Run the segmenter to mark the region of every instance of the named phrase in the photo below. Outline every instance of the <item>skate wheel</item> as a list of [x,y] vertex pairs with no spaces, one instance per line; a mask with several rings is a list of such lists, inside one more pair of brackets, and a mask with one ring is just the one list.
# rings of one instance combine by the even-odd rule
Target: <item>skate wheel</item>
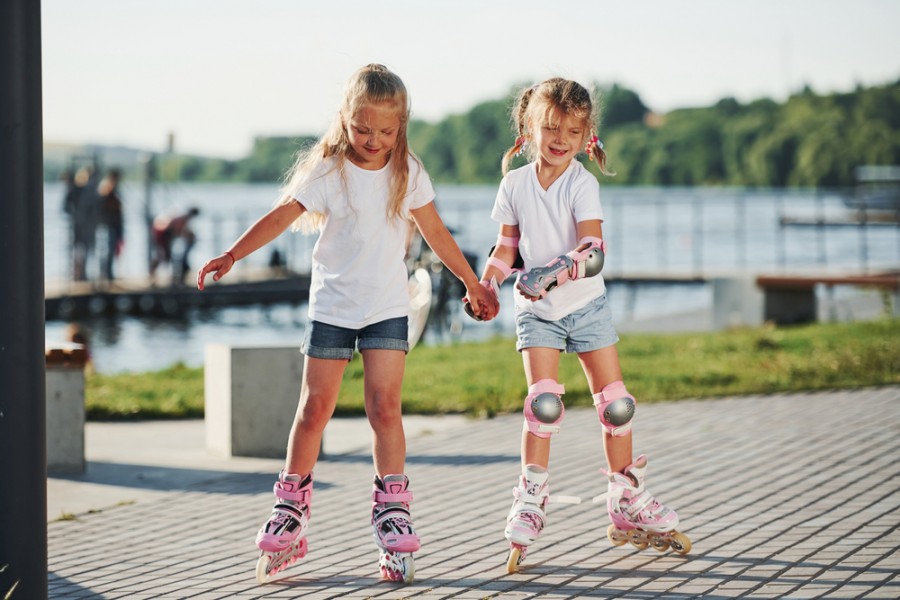
[[660,552],[665,552],[670,546],[669,542],[666,538],[657,535],[653,537],[650,543],[652,547],[656,550]]
[[258,582],[262,584],[267,582],[270,574],[270,566],[272,562],[272,556],[263,552],[259,557],[256,567],[256,577]]
[[415,568],[412,553],[395,553],[388,551],[382,551],[379,561],[380,572],[383,580],[395,582],[402,582],[408,584],[413,583],[415,575]]
[[413,559],[411,555],[402,559],[403,565],[403,575],[402,579],[405,584],[411,584],[414,582],[415,572],[415,568]]
[[677,531],[672,531],[670,535],[669,545],[671,546],[672,550],[679,554],[684,555],[691,551],[692,545],[690,538],[686,535]]
[[625,544],[628,540],[627,534],[619,530],[613,524],[609,524],[607,531],[607,535],[609,540],[613,545],[617,547]]
[[638,530],[632,530],[628,535],[630,543],[638,550],[644,550],[649,546],[650,542],[646,535],[642,532]]
[[276,573],[289,567],[304,557],[308,551],[308,540],[305,538],[300,538],[288,549],[284,551],[276,553],[261,551],[256,567],[256,577],[259,583],[265,583]]
[[516,544],[511,544],[506,566],[508,574],[513,574],[519,572],[520,566],[524,560],[525,556],[525,551],[523,547]]

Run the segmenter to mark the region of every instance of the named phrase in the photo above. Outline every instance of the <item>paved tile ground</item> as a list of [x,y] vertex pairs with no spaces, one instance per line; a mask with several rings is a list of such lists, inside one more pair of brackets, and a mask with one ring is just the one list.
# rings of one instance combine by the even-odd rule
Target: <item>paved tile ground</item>
[[408,587],[377,580],[377,554],[368,525],[372,468],[368,453],[357,452],[321,461],[317,467],[309,555],[270,584],[256,584],[254,532],[270,512],[273,472],[216,472],[216,476],[168,490],[144,500],[49,524],[50,596],[54,598],[422,598],[426,599],[535,598],[898,598],[900,590],[900,387],[640,405],[634,449],[649,456],[648,489],[677,510],[694,546],[688,557],[611,546],[605,537],[606,513],[588,500],[606,489],[599,473],[602,452],[596,415],[591,409],[568,410],[562,433],[555,437],[551,467],[553,493],[582,496],[586,504],[551,506],[549,526],[530,552],[527,569],[516,575],[505,574],[504,524],[518,470],[519,416],[505,416],[410,439],[408,472],[415,495],[413,514],[424,544],[416,556],[417,581]]

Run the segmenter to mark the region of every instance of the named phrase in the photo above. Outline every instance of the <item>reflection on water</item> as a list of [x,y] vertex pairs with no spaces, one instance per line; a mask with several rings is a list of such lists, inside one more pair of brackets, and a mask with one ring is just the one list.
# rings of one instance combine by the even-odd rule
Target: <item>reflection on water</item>
[[[900,227],[782,227],[781,217],[839,219],[847,215],[841,194],[801,190],[742,190],[726,188],[605,188],[601,194],[607,216],[603,231],[610,245],[604,273],[622,275],[654,273],[705,274],[750,271],[856,271],[899,267]],[[98,317],[82,322],[91,332],[95,365],[100,372],[140,371],[163,368],[178,362],[199,367],[206,343],[300,345],[306,321],[306,304],[192,310],[181,318],[153,319]],[[270,206],[277,192],[274,185],[195,184],[161,187],[154,192],[154,213],[175,211],[198,205],[202,212],[197,224],[198,241],[192,257],[193,267],[223,249]],[[437,186],[438,208],[462,248],[482,258],[496,238],[497,228],[489,216],[496,188],[492,186]],[[711,308],[711,293],[707,285],[642,286],[636,297],[623,285],[613,284],[608,294],[616,323]],[[440,329],[430,324],[421,343],[432,344],[514,334],[512,291],[504,287],[500,317],[486,324],[468,320],[455,297]],[[126,182],[121,190],[125,204],[126,240],[118,271],[124,277],[143,276],[147,267],[143,188],[134,182]],[[68,224],[60,208],[62,187],[51,182],[45,186],[45,274],[48,280],[65,278],[69,271],[67,252]],[[314,238],[286,234],[273,243],[295,270],[307,270]],[[66,322],[47,322],[47,342],[64,341]],[[265,266],[270,255],[262,250],[245,260],[248,266]]]
[[[299,346],[307,321],[307,307],[306,303],[298,305],[277,305],[203,310],[193,309],[180,318],[139,318],[127,316],[101,316],[79,321],[89,332],[94,365],[99,373],[158,370],[179,362],[191,366],[202,366],[204,359],[204,347],[209,343],[244,345]],[[501,312],[497,318],[487,323],[476,322],[465,315],[461,302],[451,301],[440,326],[430,322],[420,344],[427,345],[482,340],[494,336],[513,336],[515,331],[512,292],[508,285],[501,292]],[[704,286],[649,286],[642,288],[631,311],[625,306],[626,296],[625,289],[614,285],[608,292],[614,315],[617,319],[649,317],[670,309],[673,295],[678,298],[677,307],[679,311],[697,310],[709,306],[710,296]],[[46,335],[48,343],[65,341],[67,322],[47,322]]]

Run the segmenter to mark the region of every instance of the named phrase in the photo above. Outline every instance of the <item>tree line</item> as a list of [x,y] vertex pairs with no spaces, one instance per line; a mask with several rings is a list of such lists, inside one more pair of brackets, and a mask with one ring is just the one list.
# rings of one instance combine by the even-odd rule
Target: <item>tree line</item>
[[[663,114],[652,112],[635,92],[619,85],[598,87],[601,106],[600,138],[604,143],[615,177],[602,177],[604,184],[683,186],[724,185],[759,187],[837,187],[853,185],[856,165],[900,165],[900,80],[886,85],[863,87],[844,93],[817,94],[808,87],[780,103],[767,98],[745,103],[727,97],[708,107],[679,109]],[[496,183],[500,177],[500,158],[515,140],[510,117],[513,92],[506,97],[477,104],[468,111],[433,122],[412,120],[409,127],[410,148],[421,158],[434,180],[443,183]],[[160,171],[165,180],[271,182],[281,179],[299,148],[314,142],[314,137],[258,137],[249,156],[236,161],[190,156],[169,156]]]

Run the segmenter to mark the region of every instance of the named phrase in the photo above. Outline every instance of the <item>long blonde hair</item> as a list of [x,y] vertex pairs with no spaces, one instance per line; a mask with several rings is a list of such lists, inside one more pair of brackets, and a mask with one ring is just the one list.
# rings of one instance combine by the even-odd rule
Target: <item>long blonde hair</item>
[[[347,133],[350,119],[364,107],[371,104],[392,103],[396,105],[400,119],[396,145],[388,154],[391,173],[390,196],[387,209],[388,219],[403,218],[403,201],[406,196],[409,177],[408,159],[411,154],[408,147],[407,132],[409,117],[409,104],[407,91],[401,79],[386,67],[379,64],[369,64],[355,72],[345,86],[340,110],[321,139],[310,149],[298,152],[294,163],[287,173],[280,189],[281,195],[275,204],[287,204],[293,201],[290,193],[307,181],[313,171],[324,161],[330,157],[337,157],[336,166],[343,180],[345,163],[353,151]],[[312,233],[320,230],[324,223],[325,214],[307,211],[291,225],[291,230]]]
[[590,154],[604,175],[615,175],[606,169],[607,156],[602,147],[594,138],[594,134],[598,117],[597,103],[592,101],[591,93],[577,82],[556,77],[522,90],[517,97],[512,114],[513,125],[517,135],[515,143],[504,155],[502,161],[502,174],[507,175],[511,159],[523,151],[530,161],[538,159],[538,150],[535,145],[526,143],[533,137],[532,128],[551,123],[559,112],[581,120],[584,124],[585,136],[583,143],[590,144]]

